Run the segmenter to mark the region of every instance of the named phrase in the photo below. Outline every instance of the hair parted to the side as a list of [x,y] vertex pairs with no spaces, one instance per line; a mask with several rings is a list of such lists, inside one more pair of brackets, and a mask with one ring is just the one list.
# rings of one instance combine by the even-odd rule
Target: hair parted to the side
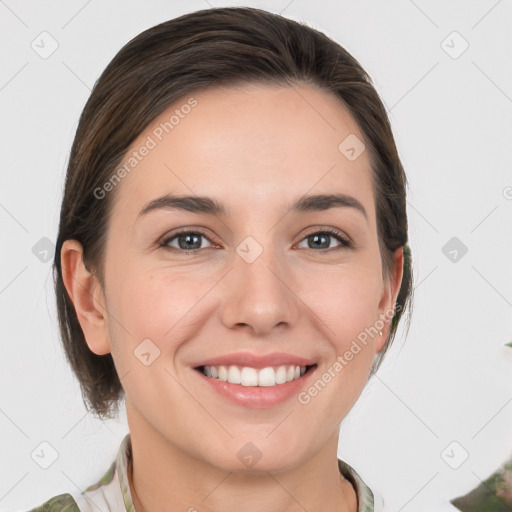
[[100,285],[104,285],[102,261],[115,190],[100,200],[93,193],[111,178],[132,143],[150,123],[176,101],[208,87],[221,86],[242,86],[256,83],[279,86],[312,85],[334,94],[348,109],[360,127],[371,162],[379,242],[384,276],[388,276],[391,270],[393,251],[405,246],[404,274],[385,347],[375,358],[371,374],[378,369],[394,338],[399,321],[407,308],[409,329],[412,296],[412,272],[406,206],[406,177],[400,161],[385,108],[364,69],[345,49],[322,33],[306,25],[266,11],[247,7],[203,9],[165,22],[146,30],[127,43],[115,56],[98,79],[80,117],[67,168],[53,268],[60,331],[66,357],[78,379],[86,408],[102,419],[117,416],[124,392],[111,355],[96,355],[88,348],[73,305],[63,283],[60,257],[63,241],[73,238],[82,244],[85,266],[97,275]]

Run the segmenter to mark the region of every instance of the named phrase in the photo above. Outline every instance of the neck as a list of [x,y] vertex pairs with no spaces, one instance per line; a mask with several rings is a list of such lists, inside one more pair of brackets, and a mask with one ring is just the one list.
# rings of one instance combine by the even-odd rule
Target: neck
[[178,511],[203,512],[259,512],[264,509],[276,512],[318,512],[326,510],[341,512],[357,512],[357,498],[353,485],[339,473],[337,461],[338,432],[333,433],[323,448],[303,463],[282,472],[241,473],[233,471],[228,472],[184,451],[150,428],[145,422],[139,423],[140,417],[130,425],[130,435],[132,443],[132,453],[127,470],[132,499],[136,512],[174,512]]
[[[343,512],[357,512],[358,501],[355,491],[350,482],[340,475],[340,492],[335,494],[334,502],[330,504],[326,501],[322,504],[318,504],[312,507],[304,507],[298,500],[294,499],[295,504],[291,503],[289,507],[282,509],[290,512],[307,510],[314,511],[333,510]],[[133,482],[132,466],[130,464],[130,472],[128,476],[133,504],[136,512],[150,512],[150,510],[145,508],[140,501]],[[166,510],[186,510],[177,504],[173,503]],[[206,508],[204,506],[200,509],[204,511],[226,510],[226,507],[221,507],[220,509]],[[187,511],[192,512],[198,512],[194,507],[188,507]],[[156,510],[162,510],[159,506]],[[261,510],[258,505],[257,510]],[[237,506],[239,511],[239,504]]]

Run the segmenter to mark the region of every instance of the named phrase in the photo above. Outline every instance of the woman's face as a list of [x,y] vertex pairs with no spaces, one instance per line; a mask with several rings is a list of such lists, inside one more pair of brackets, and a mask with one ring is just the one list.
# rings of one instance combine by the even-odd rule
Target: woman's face
[[[401,279],[401,250],[395,279],[383,280],[368,151],[363,150],[361,132],[350,114],[334,96],[309,86],[274,88],[256,85],[244,88],[208,89],[175,103],[137,138],[123,162],[130,170],[115,187],[115,200],[110,222],[104,263],[106,311],[103,337],[84,328],[90,349],[99,354],[111,352],[125,392],[130,430],[157,433],[188,455],[229,471],[243,471],[247,455],[260,458],[255,469],[280,471],[312,456],[337,437],[339,425],[361,393],[376,353],[383,347]],[[228,358],[239,353],[257,356],[286,354],[275,361],[239,361],[244,379],[275,378],[273,371],[257,372],[258,368],[274,366],[279,378],[295,376],[287,363],[316,364],[315,368],[289,383],[255,387],[225,382],[205,376],[195,367],[216,357],[218,374],[224,360],[230,378],[237,378]],[[310,195],[347,195],[349,203],[309,200]],[[179,209],[171,198],[190,196],[189,204],[208,208]],[[210,212],[213,201],[225,211]],[[300,199],[304,208],[290,208]]]

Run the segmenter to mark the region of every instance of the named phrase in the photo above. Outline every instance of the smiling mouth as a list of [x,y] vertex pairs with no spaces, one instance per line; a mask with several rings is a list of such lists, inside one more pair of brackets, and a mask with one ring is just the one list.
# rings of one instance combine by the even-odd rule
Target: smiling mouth
[[205,365],[194,368],[207,377],[218,380],[244,386],[261,387],[267,387],[278,386],[301,378],[316,368],[317,364],[306,366],[291,365],[270,366],[260,369],[235,365],[219,365],[213,366]]

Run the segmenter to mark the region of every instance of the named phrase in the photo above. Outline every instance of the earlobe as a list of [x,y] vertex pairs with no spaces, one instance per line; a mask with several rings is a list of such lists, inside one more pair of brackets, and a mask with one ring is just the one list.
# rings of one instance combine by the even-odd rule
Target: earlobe
[[396,302],[402,282],[404,269],[404,247],[402,246],[397,249],[393,255],[393,260],[391,273],[388,279],[384,284],[384,291],[379,304],[379,317],[384,324],[381,330],[383,335],[379,334],[379,338],[375,346],[376,354],[384,348],[390,328],[392,319],[394,315]]
[[87,270],[83,261],[83,250],[81,244],[75,240],[65,240],[61,250],[61,265],[63,282],[73,304],[87,344],[92,352],[98,355],[103,355],[110,352],[110,344],[104,293],[96,276]]
[[385,324],[382,331],[380,331],[375,344],[375,354],[379,353],[384,347],[387,339],[387,333],[389,332],[388,325],[389,324]]

